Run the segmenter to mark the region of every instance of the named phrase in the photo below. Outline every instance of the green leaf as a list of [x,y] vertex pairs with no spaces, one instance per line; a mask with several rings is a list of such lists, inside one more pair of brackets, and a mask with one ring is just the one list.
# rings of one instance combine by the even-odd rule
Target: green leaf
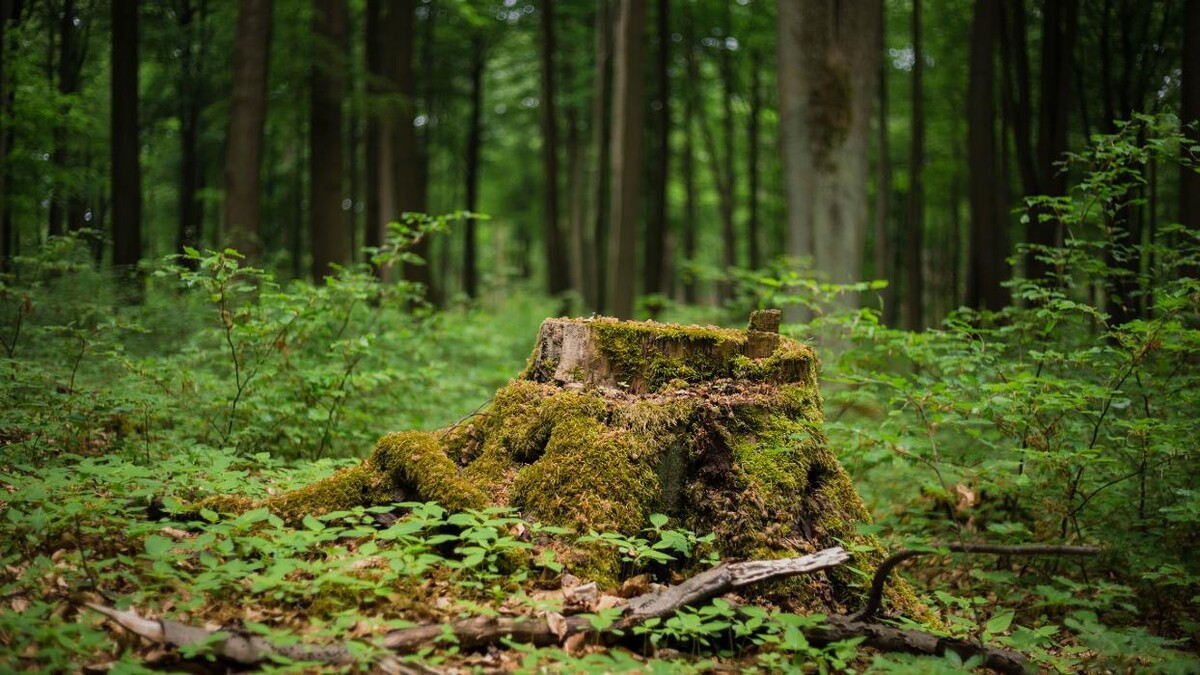
[[1006,610],[991,617],[986,623],[985,630],[987,633],[994,634],[1002,633],[1008,629],[1012,622],[1015,614],[1013,610]]

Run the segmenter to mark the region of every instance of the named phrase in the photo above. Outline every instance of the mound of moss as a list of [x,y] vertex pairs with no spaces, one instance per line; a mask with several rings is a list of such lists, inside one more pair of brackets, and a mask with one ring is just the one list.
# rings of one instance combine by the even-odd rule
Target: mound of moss
[[[850,479],[826,445],[813,349],[777,334],[778,315],[757,315],[747,331],[605,319],[549,319],[542,325],[534,352],[524,373],[497,392],[490,409],[466,422],[435,432],[408,432],[385,435],[362,464],[339,472],[324,481],[258,502],[218,496],[203,504],[212,510],[237,511],[264,505],[287,520],[351,507],[407,500],[433,500],[452,510],[511,504],[531,519],[584,533],[591,529],[637,535],[653,513],[666,513],[677,524],[701,535],[712,533],[722,558],[747,559],[801,555],[844,542],[868,544],[867,554],[856,554],[856,566],[870,571],[882,556],[877,544],[857,534],[856,525],[870,518]],[[790,582],[789,593],[831,608],[859,594],[863,579],[851,570],[840,569],[824,576],[809,576]],[[566,559],[575,574],[611,584],[617,581],[620,559],[612,549],[580,549]]]

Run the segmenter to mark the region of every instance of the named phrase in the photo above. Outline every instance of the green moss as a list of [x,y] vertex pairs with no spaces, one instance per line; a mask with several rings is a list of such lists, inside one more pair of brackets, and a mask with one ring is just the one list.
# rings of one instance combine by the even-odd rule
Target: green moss
[[732,361],[739,353],[746,341],[745,332],[726,329],[676,326],[646,322],[621,322],[610,320],[596,320],[589,323],[594,342],[611,369],[616,380],[624,382],[635,392],[653,392],[674,379],[695,382],[731,376]]
[[386,435],[379,440],[374,451],[363,466],[373,467],[375,474],[414,490],[420,499],[435,501],[452,512],[473,508],[478,509],[488,506],[489,500],[480,489],[464,478],[459,469],[442,449],[435,434],[428,432],[403,432]]
[[779,384],[797,382],[816,383],[816,355],[811,348],[797,342],[785,339],[780,341],[779,345],[771,355],[765,358],[753,359],[740,355],[734,358],[732,365],[733,377],[758,382],[766,382]]

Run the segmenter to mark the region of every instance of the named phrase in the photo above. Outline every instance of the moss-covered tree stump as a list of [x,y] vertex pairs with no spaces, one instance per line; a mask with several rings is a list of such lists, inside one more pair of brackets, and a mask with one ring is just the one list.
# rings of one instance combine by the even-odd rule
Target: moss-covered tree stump
[[[854,528],[870,518],[848,476],[825,443],[814,350],[778,333],[778,312],[757,312],[748,331],[606,319],[546,319],[526,370],[496,393],[492,406],[479,416],[436,432],[403,432],[383,436],[365,462],[305,488],[257,502],[235,497],[214,497],[204,504],[212,510],[235,511],[263,504],[287,520],[351,507],[407,500],[434,500],[451,510],[510,504],[532,519],[585,532],[591,529],[639,534],[653,513],[664,513],[698,534],[712,533],[723,558],[750,559],[800,555],[845,542],[863,541]],[[845,569],[824,576],[803,578],[805,600],[836,602],[858,593],[860,578]],[[611,550],[591,549],[568,561],[577,575],[614,582],[619,560]],[[855,562],[860,568],[873,569],[879,555],[869,553]]]

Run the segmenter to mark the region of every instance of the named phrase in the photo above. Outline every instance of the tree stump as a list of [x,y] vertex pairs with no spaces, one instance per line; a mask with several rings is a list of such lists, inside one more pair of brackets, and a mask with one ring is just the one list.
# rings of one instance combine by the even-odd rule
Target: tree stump
[[[492,406],[477,417],[437,432],[407,432],[385,435],[365,462],[305,488],[257,502],[234,497],[213,497],[204,504],[212,510],[236,511],[264,505],[287,520],[297,521],[310,514],[404,500],[433,500],[452,510],[501,505],[517,507],[528,518],[586,533],[591,529],[637,535],[647,527],[651,513],[666,513],[674,524],[714,538],[722,558],[759,559],[802,555],[843,543],[868,544],[868,553],[857,553],[855,565],[870,572],[882,557],[877,544],[855,532],[870,517],[848,476],[826,445],[813,349],[778,333],[778,311],[755,312],[748,331],[608,319],[546,319],[526,370],[496,393]],[[834,607],[861,593],[861,577],[843,568],[794,581],[807,606]],[[562,558],[575,575],[615,584],[621,561],[611,548],[575,547]]]

